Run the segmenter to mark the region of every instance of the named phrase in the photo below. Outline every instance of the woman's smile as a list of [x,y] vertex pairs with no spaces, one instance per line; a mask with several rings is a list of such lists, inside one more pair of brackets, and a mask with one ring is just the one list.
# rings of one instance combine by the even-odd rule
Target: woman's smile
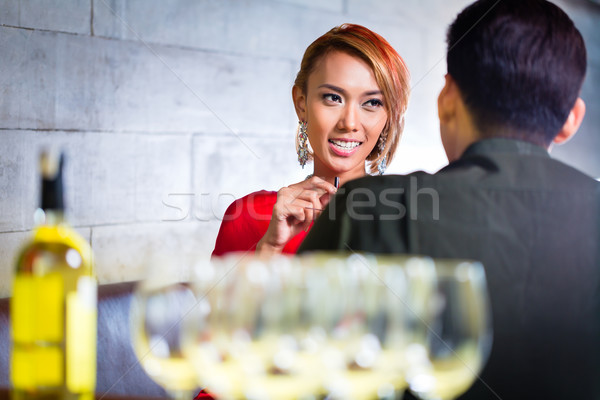
[[349,139],[329,139],[328,141],[330,145],[330,149],[337,155],[343,157],[347,157],[351,155],[358,150],[358,148],[362,143],[362,142]]

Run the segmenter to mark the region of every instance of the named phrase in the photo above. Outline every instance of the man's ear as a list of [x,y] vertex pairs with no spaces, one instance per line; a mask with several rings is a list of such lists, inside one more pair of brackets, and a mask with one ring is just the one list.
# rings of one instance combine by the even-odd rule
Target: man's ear
[[438,97],[438,116],[441,123],[446,123],[455,116],[456,108],[456,96],[459,95],[457,86],[453,78],[449,74],[445,74],[445,84],[440,93]]
[[302,89],[295,85],[294,85],[292,89],[292,93],[293,101],[297,116],[299,121],[306,121],[306,96],[302,90]]
[[581,124],[585,115],[586,107],[584,102],[581,98],[577,98],[575,104],[571,110],[567,119],[562,128],[554,139],[552,143],[560,144],[564,143],[574,136]]

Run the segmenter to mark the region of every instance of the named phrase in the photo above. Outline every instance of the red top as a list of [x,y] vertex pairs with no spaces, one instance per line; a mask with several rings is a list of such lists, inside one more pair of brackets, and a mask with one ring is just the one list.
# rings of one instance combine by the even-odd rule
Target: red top
[[[264,191],[255,192],[234,201],[227,209],[223,218],[212,255],[219,256],[232,252],[238,252],[255,251],[257,244],[266,232],[271,219],[273,208],[277,198],[277,191]],[[291,254],[295,254],[298,248],[308,232],[302,231],[288,242],[282,250],[283,253]]]
[[204,390],[203,390],[199,392],[193,400],[202,400],[200,399],[214,400],[214,396]]

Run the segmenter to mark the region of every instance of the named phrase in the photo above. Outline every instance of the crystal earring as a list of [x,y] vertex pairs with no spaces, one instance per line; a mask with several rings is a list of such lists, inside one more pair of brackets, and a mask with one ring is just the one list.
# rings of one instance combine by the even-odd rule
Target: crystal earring
[[298,136],[298,144],[297,148],[298,160],[303,169],[308,159],[308,148],[307,143],[308,139],[307,130],[307,125],[306,121],[299,121]]
[[378,169],[379,175],[383,175],[387,167],[387,153],[380,162],[378,166]]
[[[385,154],[383,158],[380,161],[377,167],[379,174],[379,175],[383,175],[387,167],[387,154]],[[381,135],[378,142],[378,146],[379,156],[384,151],[386,142],[386,138],[382,135]]]

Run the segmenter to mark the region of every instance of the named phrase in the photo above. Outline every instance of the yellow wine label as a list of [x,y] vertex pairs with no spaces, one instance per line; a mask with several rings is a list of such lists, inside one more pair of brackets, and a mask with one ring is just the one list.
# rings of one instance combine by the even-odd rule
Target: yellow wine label
[[46,275],[34,277],[36,294],[34,298],[36,298],[35,305],[37,339],[46,342],[59,342],[63,340],[64,314],[64,284],[62,275],[58,272],[53,272]]
[[11,364],[11,372],[10,370],[12,384],[15,388],[22,389],[34,388],[36,383],[35,375],[33,372],[35,369],[35,353],[21,347],[15,346],[12,351]]
[[96,347],[97,325],[97,283],[92,277],[80,277],[77,284],[77,291],[68,293],[66,301],[67,313],[66,357],[67,373],[66,385],[70,392],[93,392],[95,387],[96,373]]
[[18,275],[14,278],[13,295],[11,302],[11,320],[14,344],[12,353],[11,372],[11,378],[14,386],[21,388],[33,388],[41,386],[60,386],[63,381],[63,356],[61,346],[63,334],[63,284],[62,277],[57,273],[42,276]]
[[12,384],[15,388],[24,389],[33,389],[41,386],[54,387],[62,385],[63,379],[63,355],[60,347],[56,346],[43,347],[21,346],[14,346],[12,354],[11,377]]
[[55,346],[50,347],[38,347],[34,350],[36,355],[35,375],[36,375],[37,386],[45,386],[52,387],[61,385],[63,381],[63,357],[62,348]]
[[27,276],[17,275],[14,280],[13,287],[13,295],[10,302],[11,314],[11,322],[13,341],[21,343],[32,343],[35,339],[35,318],[33,305],[35,297],[35,290],[32,276]]

